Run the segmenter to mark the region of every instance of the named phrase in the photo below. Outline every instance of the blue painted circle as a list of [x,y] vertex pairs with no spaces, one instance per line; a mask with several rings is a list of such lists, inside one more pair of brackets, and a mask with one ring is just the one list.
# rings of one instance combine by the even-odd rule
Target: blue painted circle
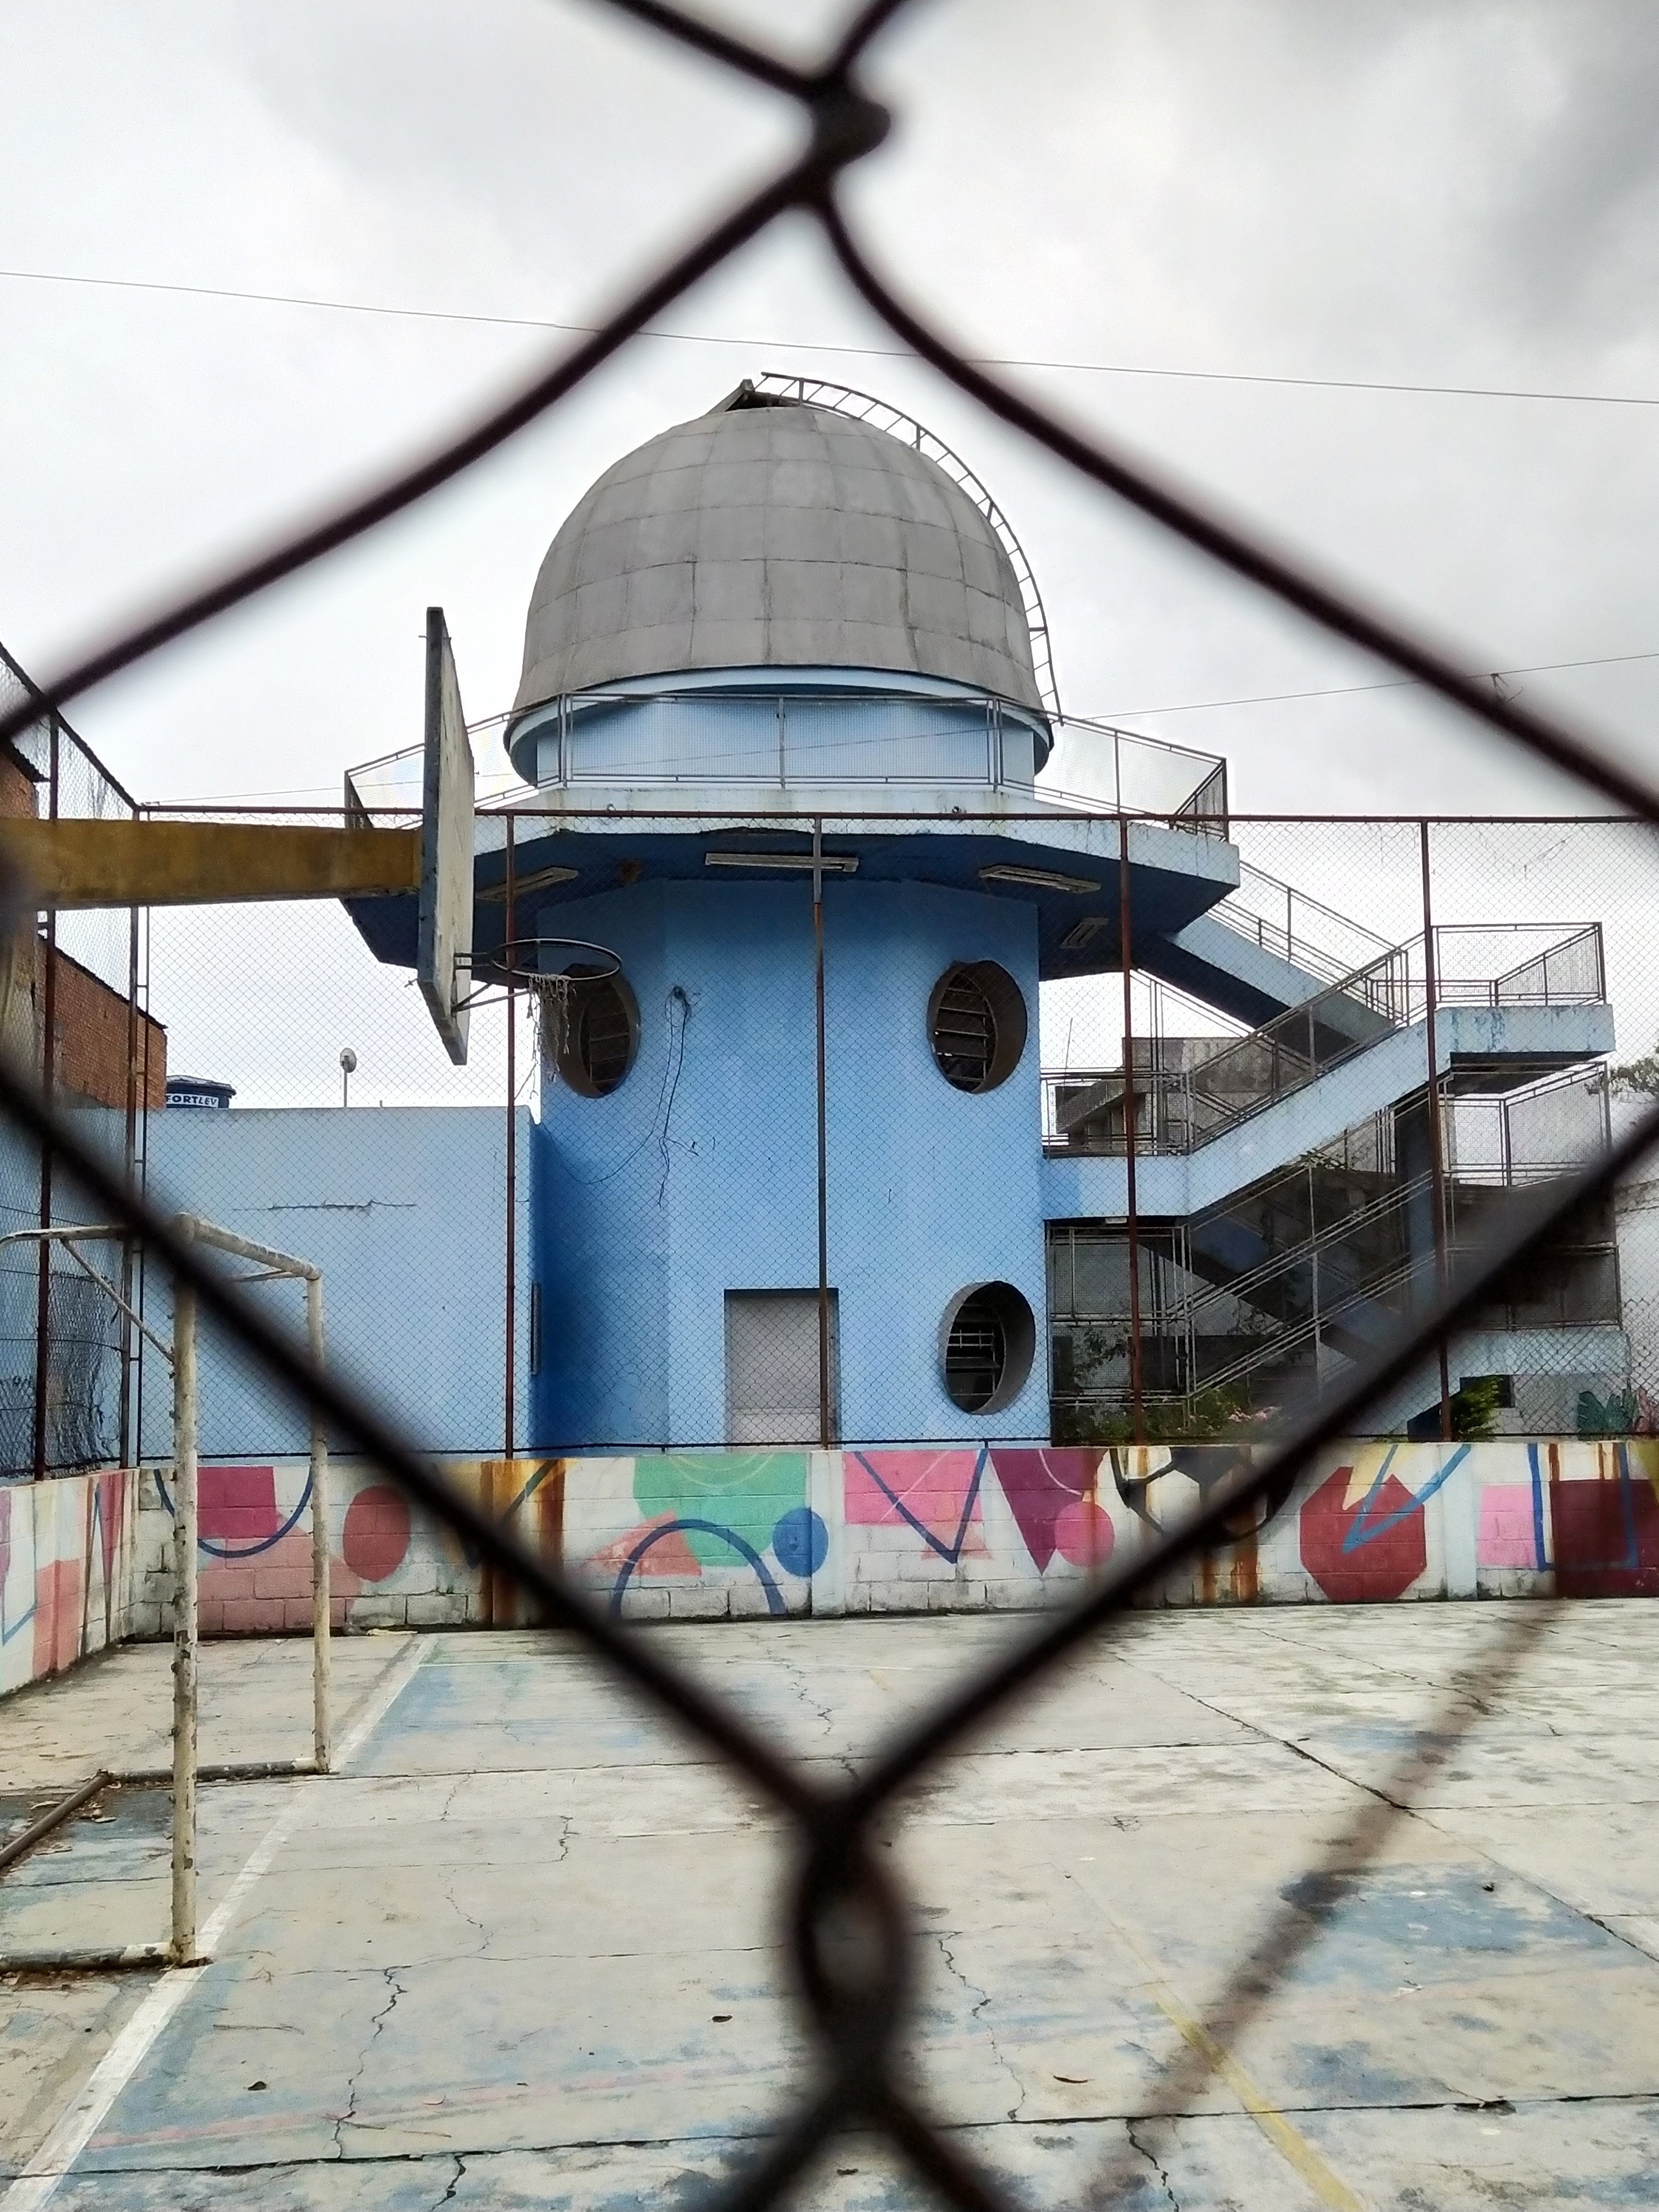
[[787,1510],[777,1522],[773,1533],[772,1547],[781,1568],[801,1579],[810,1577],[823,1564],[827,1554],[829,1540],[826,1524],[813,1510],[805,1505]]

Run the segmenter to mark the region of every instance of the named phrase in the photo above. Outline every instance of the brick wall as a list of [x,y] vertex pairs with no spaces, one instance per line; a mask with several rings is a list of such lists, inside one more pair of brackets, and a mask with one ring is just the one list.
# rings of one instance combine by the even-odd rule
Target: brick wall
[[53,1075],[58,1087],[86,1102],[125,1111],[128,1098],[130,1053],[134,1059],[133,1083],[137,1106],[161,1109],[166,1104],[167,1039],[164,1027],[68,955],[36,939],[34,992],[37,1024],[44,1021],[49,965],[53,975]]

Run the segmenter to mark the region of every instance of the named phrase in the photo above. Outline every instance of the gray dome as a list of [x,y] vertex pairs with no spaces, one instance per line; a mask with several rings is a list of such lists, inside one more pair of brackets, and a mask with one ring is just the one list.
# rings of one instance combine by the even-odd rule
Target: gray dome
[[515,714],[559,695],[684,671],[768,666],[843,666],[950,678],[1042,712],[1027,621],[1013,565],[987,516],[934,461],[876,428],[827,408],[769,399],[744,386],[710,413],[659,434],[615,465],[589,490],[559,531],[539,570],[527,622],[524,670]]

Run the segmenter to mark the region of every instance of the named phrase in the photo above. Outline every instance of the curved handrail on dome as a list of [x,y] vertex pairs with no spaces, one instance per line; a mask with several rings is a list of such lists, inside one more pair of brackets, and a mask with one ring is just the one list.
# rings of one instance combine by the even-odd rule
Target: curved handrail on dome
[[1008,520],[978,476],[945,442],[905,411],[867,392],[825,380],[796,374],[768,370],[753,380],[754,388],[791,397],[800,404],[822,406],[866,422],[908,444],[939,465],[988,518],[1009,557],[1020,588],[1030,638],[1037,686],[1048,713],[1057,720],[1061,714],[1046,613],[1032,568]]

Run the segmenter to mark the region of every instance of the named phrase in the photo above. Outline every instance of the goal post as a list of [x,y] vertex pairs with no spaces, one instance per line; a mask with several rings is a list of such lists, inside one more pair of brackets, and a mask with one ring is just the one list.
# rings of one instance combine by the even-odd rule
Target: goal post
[[[309,1410],[308,1454],[313,1656],[313,1756],[310,1760],[199,1762],[199,1347],[196,1292],[182,1282],[173,1285],[172,1342],[165,1340],[81,1249],[82,1245],[124,1241],[129,1231],[116,1224],[61,1224],[0,1235],[0,1249],[15,1243],[56,1244],[143,1334],[172,1370],[173,1620],[172,1757],[170,1768],[155,1772],[107,1771],[58,1808],[59,1815],[104,1784],[169,1785],[172,1797],[170,1940],[165,1947],[133,1946],[101,1961],[74,1954],[59,1960],[10,1957],[0,1961],[5,1967],[143,1963],[153,1959],[182,1966],[197,1958],[197,1795],[200,1781],[331,1771],[332,1759],[330,1472],[325,1428],[314,1405]],[[249,1240],[197,1216],[179,1215],[173,1224],[181,1237],[250,1263],[254,1271],[241,1280],[297,1279],[304,1284],[307,1344],[313,1362],[320,1366],[325,1349],[322,1270],[315,1263]]]
[[[314,1407],[311,1410],[308,1436],[313,1654],[313,1759],[319,1773],[330,1771],[332,1750],[331,1644],[331,1620],[329,1456],[325,1427]],[[197,1217],[181,1214],[173,1224],[182,1237],[252,1263],[258,1272],[243,1280],[294,1278],[304,1283],[307,1343],[313,1364],[321,1366],[325,1352],[322,1270],[314,1263],[241,1237]],[[193,1334],[195,1308],[193,1295],[187,1304]],[[191,1439],[194,1449],[196,1409],[192,1408]]]

